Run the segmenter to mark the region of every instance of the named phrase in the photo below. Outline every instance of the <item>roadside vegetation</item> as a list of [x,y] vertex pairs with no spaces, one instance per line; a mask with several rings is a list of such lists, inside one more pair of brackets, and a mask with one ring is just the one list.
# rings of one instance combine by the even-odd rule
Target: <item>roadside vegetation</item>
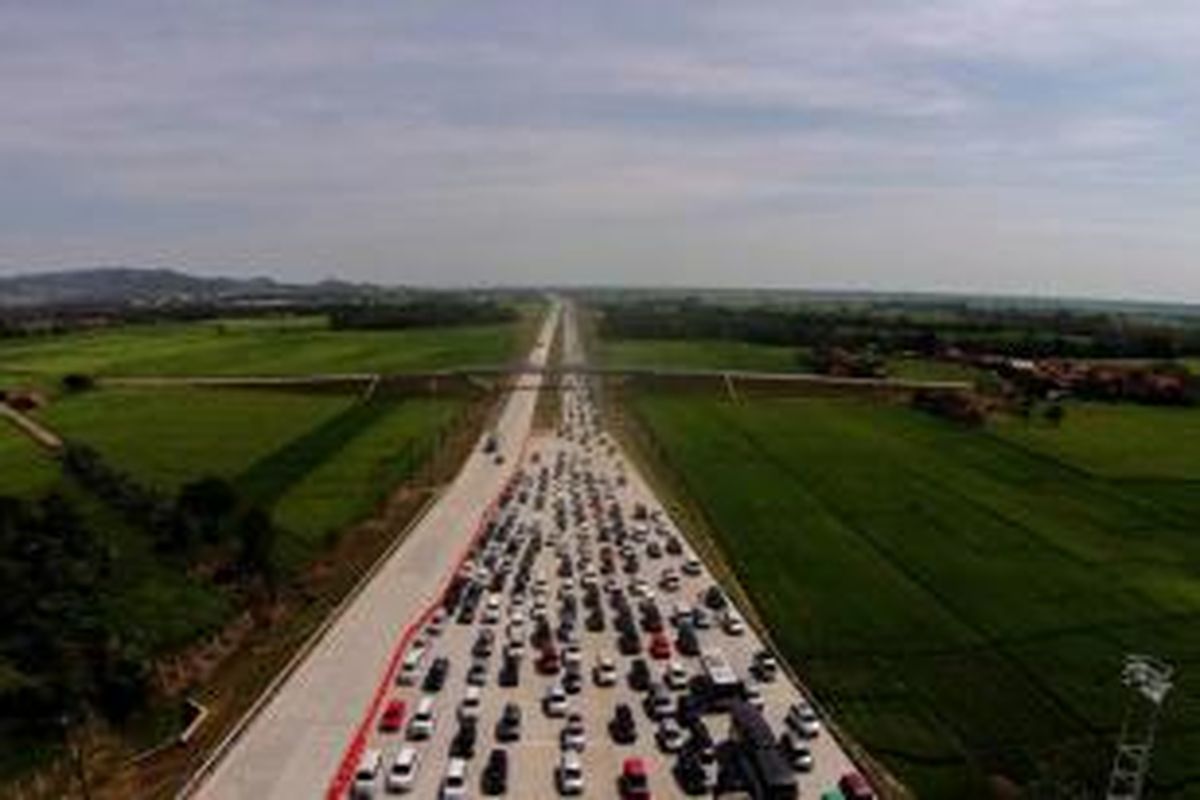
[[1197,410],[1070,406],[1059,425],[1014,419],[971,429],[900,406],[846,397],[762,399],[740,404],[702,394],[632,392],[626,403],[658,464],[678,476],[687,502],[700,509],[779,645],[842,726],[924,797],[985,797],[998,776],[1044,793],[1103,782],[1126,697],[1118,679],[1125,652],[1151,652],[1178,666],[1180,681],[1168,704],[1152,769],[1156,797],[1194,796],[1200,779],[1200,538],[1195,515],[1174,499],[1195,491]]
[[[465,452],[482,418],[481,398],[466,395],[414,396],[391,388],[379,391],[104,386],[89,379],[95,374],[299,374],[326,371],[416,371],[507,361],[531,336],[541,308],[521,306],[519,320],[488,306],[465,325],[431,327],[439,318],[424,312],[402,319],[342,320],[334,331],[326,315],[140,323],[101,330],[21,335],[0,341],[0,387],[6,399],[62,436],[68,445],[58,456],[38,448],[6,422],[0,428],[0,570],[13,594],[3,610],[12,624],[0,639],[0,776],[11,778],[55,761],[64,752],[64,733],[77,726],[103,741],[90,768],[124,776],[108,787],[117,797],[169,795],[194,752],[169,750],[131,771],[115,769],[133,752],[179,733],[182,697],[205,694],[212,716],[197,744],[209,746],[390,542]],[[61,626],[64,636],[49,650],[45,637]],[[39,793],[57,791],[52,779]],[[55,780],[72,780],[69,768]]]

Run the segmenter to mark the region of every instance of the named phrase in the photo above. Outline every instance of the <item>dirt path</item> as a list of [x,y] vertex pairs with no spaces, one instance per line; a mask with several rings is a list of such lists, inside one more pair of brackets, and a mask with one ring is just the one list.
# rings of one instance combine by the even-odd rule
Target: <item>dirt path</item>
[[4,403],[0,403],[0,414],[23,433],[44,449],[55,452],[61,450],[63,446],[63,441],[59,436],[30,417],[16,410]]

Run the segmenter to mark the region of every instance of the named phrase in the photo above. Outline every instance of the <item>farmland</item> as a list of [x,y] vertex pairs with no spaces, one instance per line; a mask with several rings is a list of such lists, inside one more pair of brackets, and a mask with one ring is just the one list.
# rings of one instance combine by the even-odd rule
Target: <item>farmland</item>
[[[848,731],[925,797],[979,796],[987,774],[1052,784],[1104,775],[1123,704],[1118,678],[1123,653],[1148,650],[1175,661],[1182,675],[1165,717],[1153,775],[1162,796],[1192,796],[1200,780],[1200,677],[1200,543],[1195,520],[1168,499],[1186,489],[1187,470],[1160,472],[1160,490],[1152,493],[1121,477],[1132,466],[1078,444],[1072,458],[1095,458],[1111,472],[1095,475],[1055,456],[1049,443],[1026,442],[1012,430],[968,431],[903,408],[844,398],[767,400],[735,405],[713,397],[636,394],[629,398],[647,441],[680,492],[699,508],[784,652]],[[1189,439],[1163,433],[1157,441],[1181,467],[1195,449]],[[1092,438],[1081,423],[1077,438]]]
[[52,485],[56,479],[58,471],[56,465],[43,455],[32,442],[5,421],[0,420],[0,496],[17,496],[22,497],[35,495]]
[[331,372],[392,372],[419,371],[474,364],[491,364],[507,360],[515,350],[526,325],[512,324],[397,330],[332,330],[323,316],[294,318],[240,319],[131,325],[102,330],[0,341],[0,372],[29,374],[35,378],[78,372],[112,375],[277,375]]

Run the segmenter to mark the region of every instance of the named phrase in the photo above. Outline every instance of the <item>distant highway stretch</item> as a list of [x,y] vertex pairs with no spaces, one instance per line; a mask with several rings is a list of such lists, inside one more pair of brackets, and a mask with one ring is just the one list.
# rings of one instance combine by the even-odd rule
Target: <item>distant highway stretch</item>
[[[505,398],[494,448],[506,458],[500,465],[486,436],[447,492],[236,739],[199,776],[187,793],[206,798],[381,797],[402,789],[417,797],[473,797],[490,792],[518,798],[642,796],[631,790],[642,780],[653,796],[787,796],[788,786],[806,796],[858,786],[854,766],[809,701],[730,602],[616,442],[604,432],[581,365],[585,362],[572,307],[554,304],[529,362],[543,367],[554,331],[562,325],[565,372],[559,429],[531,435],[534,392],[516,392]],[[544,375],[536,369],[519,379],[536,389]]]

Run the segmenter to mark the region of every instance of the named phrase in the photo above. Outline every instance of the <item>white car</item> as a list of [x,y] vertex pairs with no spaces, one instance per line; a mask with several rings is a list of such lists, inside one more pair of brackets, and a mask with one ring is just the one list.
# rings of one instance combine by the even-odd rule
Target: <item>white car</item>
[[440,795],[441,800],[461,800],[467,797],[467,791],[466,774],[467,764],[465,760],[460,758],[454,758],[449,761],[441,786]]
[[683,732],[678,723],[672,717],[665,717],[660,721],[656,737],[660,749],[667,753],[676,753],[682,748],[685,737]]
[[681,569],[684,574],[694,577],[700,575],[702,571],[702,566],[700,561],[694,558],[690,558],[684,562]]
[[821,724],[814,709],[806,702],[802,702],[791,705],[785,719],[785,724],[799,736],[810,739],[818,736],[821,729]]
[[457,713],[459,720],[471,718],[477,719],[480,714],[482,693],[480,687],[472,685],[466,688],[463,698],[460,702]]
[[562,717],[567,713],[568,705],[567,695],[561,684],[556,682],[548,688],[543,698],[543,707],[547,716],[552,717]]
[[411,746],[404,746],[399,752],[394,759],[390,767],[385,780],[385,789],[391,793],[402,793],[411,790],[415,780],[419,759],[416,749]]
[[562,750],[581,752],[586,748],[586,737],[582,716],[577,713],[573,713],[569,717],[561,733],[560,744]]
[[584,778],[582,762],[577,752],[566,751],[561,754],[559,765],[556,770],[556,780],[560,795],[578,795],[584,791]]
[[671,690],[681,690],[687,687],[689,675],[687,669],[678,661],[672,660],[663,672],[663,681]]
[[615,662],[613,658],[606,654],[602,654],[597,659],[593,672],[594,681],[597,686],[604,687],[610,687],[615,685],[617,681],[617,671]]
[[731,636],[742,636],[745,632],[745,625],[742,619],[735,613],[731,611],[725,615],[722,627],[727,634]]
[[744,698],[747,703],[761,712],[765,706],[765,702],[761,692],[758,687],[751,684],[746,684],[744,688]]
[[429,697],[423,697],[420,702],[416,711],[410,719],[407,730],[407,739],[412,740],[423,740],[431,737],[435,728],[435,720],[433,698]]
[[377,749],[370,749],[363,753],[356,768],[353,779],[351,795],[355,800],[362,800],[373,797],[377,780],[381,769],[382,759],[382,752]]

